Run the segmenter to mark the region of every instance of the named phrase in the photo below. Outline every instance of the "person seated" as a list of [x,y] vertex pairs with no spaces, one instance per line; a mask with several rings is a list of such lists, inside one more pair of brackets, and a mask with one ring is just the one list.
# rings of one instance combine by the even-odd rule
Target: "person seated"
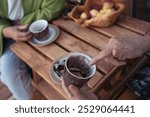
[[32,22],[39,19],[44,19],[48,21],[58,17],[60,14],[65,5],[65,1],[63,0],[1,0],[0,9],[0,79],[8,88],[16,99],[31,99],[32,95],[30,87],[31,79],[31,75],[29,72],[27,65],[20,59],[10,50],[10,46],[15,42],[23,41],[27,41],[32,38],[31,34],[28,30],[28,25]]

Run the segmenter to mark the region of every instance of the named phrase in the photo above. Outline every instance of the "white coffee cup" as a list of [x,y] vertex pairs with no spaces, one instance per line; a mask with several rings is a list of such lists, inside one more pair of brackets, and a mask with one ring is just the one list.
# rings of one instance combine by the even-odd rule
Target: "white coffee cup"
[[46,20],[42,19],[38,20],[37,20],[32,23],[29,27],[29,31],[33,34],[34,37],[40,40],[40,39],[44,39],[49,37],[50,33],[49,34],[48,22]]

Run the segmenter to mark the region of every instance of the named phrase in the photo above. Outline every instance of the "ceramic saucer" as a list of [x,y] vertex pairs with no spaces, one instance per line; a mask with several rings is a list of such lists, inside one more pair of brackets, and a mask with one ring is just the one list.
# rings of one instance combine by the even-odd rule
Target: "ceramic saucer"
[[70,52],[71,53],[67,53],[59,57],[54,61],[52,63],[50,67],[50,68],[49,72],[50,70],[49,75],[50,75],[52,80],[56,83],[61,85],[61,77],[55,72],[54,67],[55,63],[59,61],[64,59],[72,53]]

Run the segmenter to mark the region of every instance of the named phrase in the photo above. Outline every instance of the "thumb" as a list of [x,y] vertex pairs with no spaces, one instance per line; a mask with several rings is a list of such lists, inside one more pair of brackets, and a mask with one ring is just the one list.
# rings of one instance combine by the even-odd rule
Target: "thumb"
[[27,24],[25,25],[18,26],[19,31],[20,30],[23,30],[28,28],[28,25]]
[[77,98],[78,100],[81,96],[81,95],[78,88],[76,86],[72,85],[71,86],[70,84],[69,89],[73,96]]
[[124,61],[117,60],[116,58],[107,57],[105,60],[108,62],[112,63],[113,65],[120,66],[128,64]]

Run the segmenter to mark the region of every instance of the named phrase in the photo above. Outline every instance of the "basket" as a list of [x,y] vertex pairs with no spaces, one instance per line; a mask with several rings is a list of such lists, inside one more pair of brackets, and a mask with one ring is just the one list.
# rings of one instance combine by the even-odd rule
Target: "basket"
[[86,5],[78,5],[75,7],[73,9],[69,14],[68,12],[68,17],[70,18],[77,23],[82,25],[83,26],[88,27],[88,26],[105,27],[111,26],[116,20],[121,13],[125,8],[125,5],[123,4],[123,0],[114,0],[113,3],[113,7],[114,11],[108,14],[102,15],[100,15],[100,14],[94,17],[88,16],[87,14],[87,18],[84,19],[80,17],[83,12],[86,12],[84,13],[89,14],[89,11],[93,9],[100,11],[102,9],[103,5],[103,4],[105,0],[87,0],[85,4]]

